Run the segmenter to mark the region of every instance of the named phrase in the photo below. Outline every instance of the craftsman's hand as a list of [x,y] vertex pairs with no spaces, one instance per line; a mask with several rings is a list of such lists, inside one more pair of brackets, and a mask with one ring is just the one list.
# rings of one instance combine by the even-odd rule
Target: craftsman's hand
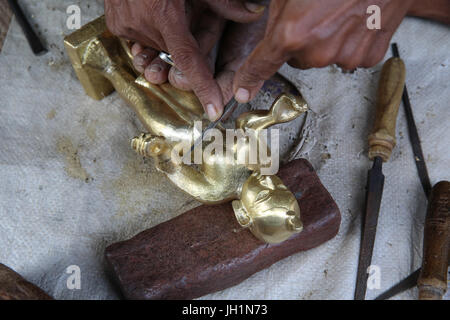
[[248,57],[258,44],[263,38],[265,33],[268,17],[268,12],[266,11],[262,17],[256,21],[251,23],[228,23],[221,39],[217,61],[215,61],[216,73],[216,79],[222,92],[225,104],[234,96],[233,87],[233,80],[237,71],[244,63]]
[[[286,62],[295,67],[304,69],[324,67],[331,64],[336,64],[345,69],[351,70],[360,67],[371,67],[378,63],[384,56],[388,48],[392,36],[411,6],[413,0],[277,0],[271,2],[267,29],[264,38],[259,44],[236,74],[233,86],[233,90],[238,101],[243,103],[249,101],[255,96],[265,80],[269,78]],[[381,9],[381,30],[371,30],[367,28],[367,8],[371,5],[378,5]]]
[[170,53],[178,69],[178,73],[183,75],[192,88],[212,120],[218,118],[222,112],[223,106],[223,100],[220,88],[214,78],[206,57],[220,38],[225,19],[241,22],[248,22],[256,20],[260,17],[264,7],[239,0],[197,0],[193,1],[177,0],[105,0],[105,12],[107,24],[110,31],[117,35],[139,43],[132,48],[132,52],[136,57],[135,66],[145,66],[145,76],[150,82],[157,83],[165,82],[167,79],[169,67],[157,57],[160,50]]

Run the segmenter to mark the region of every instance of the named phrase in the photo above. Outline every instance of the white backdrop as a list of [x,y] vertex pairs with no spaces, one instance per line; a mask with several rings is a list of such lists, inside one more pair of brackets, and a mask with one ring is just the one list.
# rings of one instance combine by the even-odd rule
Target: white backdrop
[[[118,297],[105,275],[103,253],[106,245],[129,238],[145,229],[174,217],[199,204],[170,184],[168,180],[153,168],[151,161],[146,163],[131,150],[128,141],[142,129],[134,114],[115,93],[98,103],[85,95],[63,50],[63,36],[70,33],[66,26],[66,7],[75,3],[81,7],[83,24],[102,14],[102,1],[65,1],[48,0],[36,2],[26,1],[26,7],[51,52],[41,57],[33,56],[16,21],[12,22],[0,59],[0,262],[14,269],[58,299],[114,299]],[[367,171],[371,164],[367,157],[367,137],[373,121],[376,89],[381,64],[369,70],[358,70],[352,74],[344,74],[336,67],[303,71],[283,67],[282,72],[301,90],[314,112],[308,127],[309,136],[300,154],[312,162],[322,181],[336,201],[342,213],[342,225],[337,237],[318,248],[292,256],[253,276],[237,286],[205,297],[215,299],[353,299],[360,234],[360,218],[363,206]],[[395,35],[407,67],[407,83],[432,183],[450,178],[450,105],[450,29],[446,26],[408,17]],[[397,130],[398,144],[390,160],[383,168],[386,179],[373,262],[381,268],[381,289],[368,291],[368,299],[373,298],[420,266],[422,245],[423,224],[426,208],[425,198],[417,175],[409,142],[404,112],[400,110]],[[70,264],[81,267],[81,290],[69,290],[65,284],[69,275],[64,271]],[[301,119],[282,127],[283,151],[296,139],[301,123]],[[416,298],[418,292],[414,289],[396,298]],[[260,99],[252,104],[253,108],[264,107]]]

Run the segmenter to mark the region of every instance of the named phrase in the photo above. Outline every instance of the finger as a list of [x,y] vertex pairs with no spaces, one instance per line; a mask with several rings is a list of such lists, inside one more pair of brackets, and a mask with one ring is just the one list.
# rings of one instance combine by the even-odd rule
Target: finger
[[337,55],[337,58],[335,62],[338,66],[345,70],[353,70],[361,66],[367,54],[367,52],[370,48],[371,44],[374,40],[375,34],[366,29],[360,28],[358,32],[356,33],[347,41],[344,44]]
[[[194,90],[193,89],[192,85],[189,81],[180,70],[175,67],[172,67],[169,72],[168,79],[171,84],[175,87],[181,90],[188,91]],[[215,64],[216,58],[216,54],[215,50],[211,50],[207,57],[208,65],[212,73],[214,73]]]
[[375,38],[376,33],[369,33],[366,31],[362,31],[361,34],[355,35],[354,41],[347,43],[341,50],[338,55],[336,63],[338,66],[345,70],[353,70],[360,67],[364,67],[364,62],[367,57],[369,51]]
[[365,68],[369,68],[374,66],[383,60],[385,56],[387,51],[389,48],[392,35],[383,34],[385,35],[377,37],[377,39],[368,46],[367,54],[361,64],[361,66]]
[[139,48],[135,48],[135,52],[139,52],[133,57],[133,64],[135,68],[138,72],[143,73],[144,71],[147,67],[158,54],[159,53],[155,50],[150,48],[143,48],[140,52],[136,49],[140,49]]
[[[212,73],[214,73],[214,69],[216,58],[216,52],[215,48],[221,37],[225,24],[225,20],[217,16],[213,13],[205,14],[201,22],[197,27],[198,31],[195,32],[194,36],[200,48],[200,50],[203,54],[208,55],[208,64]],[[188,91],[192,90],[192,85],[180,70],[174,67],[170,69],[168,78],[170,83],[175,87],[182,90]]]
[[255,21],[259,19],[267,6],[269,1],[263,1],[260,3],[255,3],[250,1],[234,0],[206,0],[210,8],[215,12],[228,20],[241,23],[247,23]]
[[137,55],[143,51],[144,49],[144,47],[139,43],[134,43],[131,47],[131,52],[133,56],[133,57]]
[[[347,64],[344,69],[352,70],[359,66],[363,58],[363,56],[356,51],[361,40],[366,35],[361,25],[365,25],[363,19],[357,15],[346,19],[339,28],[326,39],[322,40],[318,43],[313,45],[309,44],[304,52],[303,60],[312,67],[321,68],[340,62]],[[339,57],[342,52],[349,55],[344,59],[346,60],[339,61]]]
[[162,32],[166,43],[176,66],[184,75],[191,84],[193,90],[202,104],[210,119],[214,121],[222,115],[223,107],[222,96],[218,85],[214,79],[211,71],[208,65],[206,57],[200,50],[198,44],[188,29],[185,21],[177,21],[177,23],[167,23]]
[[193,90],[192,86],[188,80],[180,70],[174,67],[172,67],[169,72],[168,75],[168,79],[171,84],[178,89],[185,91],[189,91]]
[[234,95],[233,88],[233,81],[235,74],[235,72],[230,70],[224,70],[217,75],[216,80],[221,90],[223,98],[223,100],[225,104],[229,102],[233,96]]
[[402,21],[403,20],[397,17],[398,15],[402,16],[402,12],[399,13],[398,10],[392,9],[387,11],[385,15],[382,15],[382,19],[381,23],[382,29],[376,32],[375,40],[371,44],[371,46],[367,53],[362,65],[367,68],[374,66],[380,62],[385,56],[387,51],[389,48],[392,37]]
[[138,43],[143,47],[154,48],[152,49],[167,51],[166,45],[165,44],[163,40],[160,36],[161,35],[154,35],[153,38],[143,35],[133,31],[134,30],[128,30],[127,33],[116,33],[116,35],[122,38]]
[[287,55],[281,50],[277,50],[270,44],[270,40],[264,39],[255,49],[243,65],[237,72],[234,78],[233,89],[237,101],[241,103],[246,103],[255,97],[257,93],[262,86],[265,80],[269,79],[274,74],[275,74],[287,59]]
[[[361,39],[365,34],[362,32],[357,33],[363,20],[356,16],[345,21],[344,21],[341,27],[335,32],[331,33],[328,37],[318,41],[310,40],[306,46],[295,54],[288,62],[290,66],[301,69],[320,68],[336,63],[340,61],[344,61],[348,64],[356,63],[352,69],[357,67],[362,60],[362,55],[356,55],[354,49],[358,46]],[[345,49],[350,52],[351,56],[346,60],[339,60],[340,54]]]
[[168,74],[170,66],[158,57],[157,57],[147,66],[144,73],[145,77],[150,83],[157,84],[161,84],[167,82],[168,76]]

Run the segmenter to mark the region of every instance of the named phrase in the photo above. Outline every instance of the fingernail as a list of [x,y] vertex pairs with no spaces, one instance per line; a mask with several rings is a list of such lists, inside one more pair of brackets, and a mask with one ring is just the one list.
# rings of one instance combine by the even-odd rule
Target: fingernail
[[145,70],[144,69],[142,66],[135,64],[134,63],[134,68],[135,68],[137,72],[142,73],[144,73]]
[[235,96],[236,100],[241,103],[247,103],[250,99],[250,94],[248,90],[243,88],[239,88],[236,93]]
[[217,118],[218,114],[216,109],[214,105],[212,104],[208,104],[206,107],[206,111],[210,120],[213,121],[215,121]]
[[258,4],[251,2],[245,2],[244,4],[247,10],[253,13],[260,13],[265,10],[265,6],[263,5]]
[[138,65],[142,65],[141,66],[145,64],[149,57],[147,54],[143,53],[139,54],[134,57],[134,63]]
[[163,69],[162,68],[161,66],[157,64],[153,64],[152,66],[151,64],[149,71],[150,69],[150,72],[158,73],[159,72]]

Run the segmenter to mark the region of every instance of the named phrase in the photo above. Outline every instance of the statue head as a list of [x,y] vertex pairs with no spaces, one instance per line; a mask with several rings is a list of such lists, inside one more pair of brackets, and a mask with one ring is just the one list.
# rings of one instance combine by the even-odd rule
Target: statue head
[[274,175],[268,176],[261,175],[259,172],[255,172],[243,183],[240,199],[233,201],[233,208],[238,221],[244,227],[249,227],[252,233],[261,240],[268,243],[278,243],[284,241],[294,234],[302,231],[303,227],[300,217],[300,210],[297,200],[278,177]]

